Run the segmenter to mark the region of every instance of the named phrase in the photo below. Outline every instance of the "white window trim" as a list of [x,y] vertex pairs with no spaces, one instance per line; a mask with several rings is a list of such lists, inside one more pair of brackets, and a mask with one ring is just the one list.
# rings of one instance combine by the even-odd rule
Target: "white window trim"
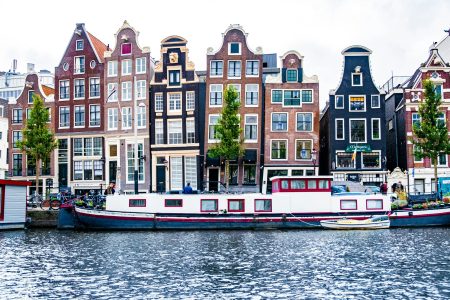
[[[208,103],[209,107],[222,107],[223,105],[224,97],[223,84],[210,84],[209,86]],[[222,104],[218,105],[212,105],[211,102],[211,92],[212,92],[211,90],[212,86],[220,86],[222,93]]]
[[[154,99],[155,107],[154,105],[155,112],[163,112],[164,110],[164,100],[163,93],[155,93],[155,97]],[[162,100],[162,108],[161,110],[157,109],[156,102],[156,98],[157,96],[161,96]]]
[[[125,148],[125,159],[126,167],[125,171],[126,181],[127,184],[131,184],[135,182],[133,181],[129,181],[128,178],[128,166],[129,168],[128,161],[128,145],[133,145],[134,148],[136,144],[134,142],[132,143],[126,143]],[[138,177],[138,183],[145,183],[145,161],[143,164],[143,179],[141,180],[139,180],[139,174]],[[144,141],[140,140],[138,140],[137,143],[139,149],[139,144],[142,144],[143,151],[142,151],[144,155],[145,153],[145,145]],[[138,171],[139,169],[140,162],[138,158]],[[135,159],[133,159],[133,166],[134,168]],[[133,148],[133,152],[135,153],[134,150]]]
[[[159,145],[164,144],[164,123],[163,119],[155,119],[154,125],[155,129],[155,145]],[[159,122],[162,126],[161,127],[162,129],[163,141],[162,143],[158,143],[157,135],[158,133],[156,131],[157,127],[156,124],[158,124]]]
[[[231,79],[233,80],[237,79],[241,79],[242,75],[242,61],[240,60],[228,60],[227,63],[227,79]],[[241,67],[240,68],[240,72],[239,76],[230,77],[229,74],[229,67],[231,62],[240,62]]]
[[[133,86],[132,81],[124,81],[122,82],[121,83],[121,90],[120,88],[121,93],[120,97],[122,102],[132,101],[133,97]],[[130,97],[129,99],[124,99],[123,87],[123,83],[124,85],[125,83],[129,83],[131,88]]]
[[[289,157],[289,143],[288,139],[270,139],[270,156],[269,156],[271,161],[287,161]],[[276,159],[272,158],[272,142],[275,141],[286,141],[286,158],[284,159]]]
[[[197,132],[195,128],[195,118],[193,117],[189,117],[191,118],[186,118],[184,123],[186,128],[186,144],[195,144],[195,140],[197,139]],[[194,143],[189,143],[188,140],[188,133],[193,131],[188,131],[188,125],[187,127],[188,121],[191,122],[193,122],[194,126]]]
[[362,170],[363,169],[380,169],[381,167],[381,150],[373,150],[369,153],[378,153],[379,161],[379,163],[377,167],[373,167],[369,168],[363,166],[363,157],[365,153],[366,152],[361,152],[360,161]]
[[440,160],[439,155],[437,161],[437,166],[440,167],[447,167],[448,165],[448,156],[449,155],[445,154],[445,164],[440,164],[439,162]]
[[[352,144],[358,144],[367,143],[367,119],[365,118],[350,118],[349,121],[349,143]],[[351,140],[352,136],[351,131],[351,122],[353,121],[364,121],[365,131],[365,140],[360,142],[352,142]]]
[[[133,111],[131,107],[127,106],[128,107],[122,107],[121,110],[121,129],[132,129],[133,125]],[[130,109],[131,126],[124,126],[124,109]]]
[[[303,104],[302,99],[302,89],[282,89],[282,103],[281,103],[283,108],[293,108],[293,107],[297,108],[302,107]],[[284,92],[287,91],[297,91],[299,92],[299,96],[300,104],[298,105],[285,105],[284,102]],[[307,104],[310,104],[314,102],[311,102]]]
[[[89,97],[87,98],[92,99],[99,99],[101,96],[101,84],[100,77],[89,77]],[[99,79],[99,96],[97,96],[91,97],[91,84],[90,80],[93,79]]]
[[[312,161],[312,154],[310,159],[305,159],[297,158],[297,141],[310,141],[312,146],[311,150],[314,149],[314,143],[313,139],[309,139],[305,138],[306,139],[299,138],[297,139],[295,139],[295,143],[294,148],[295,151],[294,156],[294,160],[297,161]],[[306,173],[306,168],[305,171]],[[317,168],[317,165],[316,166]]]
[[336,150],[335,153],[335,159],[334,161],[335,165],[335,169],[338,170],[344,169],[346,170],[355,169],[356,167],[356,159],[351,161],[353,165],[352,167],[338,167],[337,163],[338,161],[338,153],[345,153],[351,155],[351,153],[349,153],[344,150]]
[[[74,113],[73,118],[74,124],[74,128],[85,128],[86,126],[86,112],[85,105],[74,105]],[[77,126],[76,123],[76,107],[83,107],[84,109],[84,125],[82,126]]]
[[[119,111],[117,107],[112,107],[114,108],[108,108],[107,115],[108,124],[107,126],[107,130],[111,131],[116,130],[118,130],[119,122]],[[116,111],[117,113],[117,126],[113,127],[111,127],[110,119],[109,120],[110,115],[110,111]],[[113,115],[114,117],[114,114]]]
[[[138,74],[145,74],[147,71],[147,59],[144,55],[144,57],[139,57],[135,59],[135,73]],[[145,67],[145,71],[138,71],[137,65],[138,67],[137,61],[139,60],[143,60],[144,62]]]
[[208,128],[208,143],[214,143],[218,141],[218,139],[211,139],[209,138],[210,136],[210,125],[211,125],[210,121],[211,117],[218,117],[219,119],[220,115],[221,114],[209,114],[208,117],[208,125],[207,123]]
[[[381,99],[380,95],[375,95],[371,95],[371,108],[380,108],[381,106]],[[378,106],[372,106],[372,97],[373,97],[376,96],[378,99]]]
[[[286,71],[286,82],[289,83],[293,83],[298,82],[298,78],[299,74],[298,73],[298,69],[294,68],[287,68]],[[296,78],[296,79],[297,80],[293,81],[288,80],[288,76],[287,74],[289,70],[295,70],[297,75]],[[300,99],[301,97],[301,92],[300,94]]]
[[[78,56],[74,56],[74,68],[73,73],[74,75],[85,74],[86,70],[86,60],[85,55],[80,55]],[[76,58],[78,58],[79,57],[84,57],[84,72],[77,72],[76,65]]]
[[[168,119],[167,122],[167,144],[172,145],[180,145],[184,144],[183,139],[184,138],[183,131],[183,123],[185,127],[185,121],[184,123],[182,119]],[[181,124],[181,143],[170,143],[170,130],[169,130],[171,126],[168,124],[174,123],[176,122]]]
[[[372,140],[381,140],[382,129],[381,128],[381,119],[379,118],[371,118],[371,136]],[[379,130],[379,138],[374,138],[374,134],[373,123],[374,120],[378,120]]]
[[[143,100],[147,98],[147,87],[146,80],[136,80],[135,83],[135,96],[137,100]],[[145,86],[144,87],[144,93],[139,96],[138,91],[138,83],[140,82],[144,82]]]
[[[180,66],[175,66],[168,68],[167,69],[166,78],[167,88],[178,88],[182,86],[183,83],[182,74],[183,76],[182,71]],[[170,84],[170,72],[173,71],[178,71],[179,73],[179,83],[178,85]]]
[[[225,69],[224,66],[224,60],[210,60],[210,66],[209,77],[212,78],[223,78],[224,70]],[[212,62],[222,62],[222,75],[212,75],[211,71],[212,69]]]
[[[252,78],[254,78],[259,77],[260,73],[260,61],[258,60],[254,60],[254,59],[252,60],[246,60],[245,63],[246,64],[245,69],[245,77]],[[251,75],[247,74],[247,62],[258,62],[258,66],[257,73],[256,75]]]
[[[59,96],[59,101],[69,101],[71,99],[70,88],[70,79],[65,79],[63,80],[59,80],[58,92]],[[69,82],[68,88],[69,88],[68,98],[65,98],[61,99],[60,89],[61,85],[61,82],[65,81],[63,82]]]
[[[270,132],[278,133],[279,132],[288,132],[289,130],[289,113],[287,112],[271,112],[270,121]],[[287,115],[286,122],[287,123],[286,130],[275,130],[275,132],[272,128],[273,116],[273,114],[285,114]]]
[[[145,105],[143,106],[138,106],[137,109],[138,110],[137,113],[137,128],[140,129],[144,129],[146,128],[147,118],[147,106]],[[145,117],[144,125],[139,125],[139,109],[144,109],[144,114],[143,114]]]
[[[120,46],[120,56],[131,56],[133,52],[133,47],[132,43],[128,42],[124,43],[123,42]],[[123,55],[123,51],[122,49],[123,45],[125,45],[126,44],[130,44],[131,48],[131,49],[130,53],[124,54]]]
[[[173,114],[179,114],[182,112],[183,108],[183,97],[182,92],[169,92],[165,95],[167,95],[167,113],[168,115]],[[177,94],[181,97],[179,98],[180,104],[180,109],[176,109],[171,110],[170,107],[170,96]],[[175,106],[173,107],[175,108]]]
[[[75,46],[76,50],[75,48],[76,51],[80,51],[84,50],[84,40],[82,39],[77,39],[75,44],[76,48]],[[78,47],[78,42],[81,41],[83,42],[83,46],[80,50]]]
[[[185,99],[186,107],[186,111],[193,111],[195,110],[196,102],[195,104],[196,95],[195,91],[186,91],[185,96],[186,94],[186,101]],[[187,106],[188,100],[188,94],[193,94],[194,96],[194,108],[188,108],[188,104]]]
[[[101,127],[101,118],[102,120],[101,115],[102,115],[101,112],[101,105],[97,104],[90,104],[89,107],[89,126],[90,128],[94,128]],[[91,107],[94,106],[98,106],[100,109],[100,119],[99,117],[100,124],[98,125],[91,125]]]
[[[58,116],[58,128],[61,129],[70,128],[70,106],[61,106],[59,107]],[[61,126],[61,108],[68,108],[69,114],[69,125],[67,126]]]
[[[357,73],[356,72],[352,72],[351,75],[351,86],[363,86],[363,74],[361,72]],[[361,84],[358,85],[354,84],[353,79],[353,77],[354,73],[355,75],[357,74],[361,76],[361,81],[360,79]]]
[[[240,42],[229,42],[228,45],[228,55],[241,55],[242,53],[242,43]],[[239,44],[239,53],[231,53],[231,44]]]
[[[132,75],[133,71],[132,71],[133,69],[132,60],[128,58],[126,59],[121,60],[121,75],[123,76],[127,76]],[[122,66],[124,66],[124,62],[126,62],[127,60],[130,64],[131,62],[131,72],[129,73],[124,73],[125,68]],[[129,55],[128,53],[127,55]]]
[[[116,82],[110,82],[106,84],[107,91],[107,95],[105,96],[106,98],[109,97],[109,96],[112,91],[109,90],[109,85],[116,85],[115,91],[114,93],[110,98],[105,100],[107,102],[118,102],[119,96],[118,98],[119,90],[119,84]],[[116,99],[112,99],[113,95],[117,96],[116,97]]]
[[[348,104],[349,106],[348,111],[352,113],[365,112],[367,111],[367,100],[365,95],[348,95]],[[363,97],[364,99],[364,110],[351,110],[351,98],[353,97]]]
[[[259,122],[258,115],[256,114],[245,114],[244,117],[244,143],[256,143],[258,142],[258,138],[259,130],[258,131]],[[256,135],[256,139],[245,139],[245,126],[247,125],[246,120],[246,118],[247,116],[252,117],[256,117],[256,131],[257,129]],[[252,125],[254,125],[253,123]]]
[[[344,109],[345,105],[344,100],[345,102],[345,98],[344,95],[335,95],[335,109]],[[337,97],[342,97],[342,105],[341,107],[336,105],[337,101]]]
[[[276,89],[272,89],[270,90],[271,104],[279,105],[283,105],[283,99],[284,101],[283,97],[284,99],[283,95],[284,97],[283,93],[283,89],[279,89],[275,88]],[[275,90],[281,91],[281,102],[273,102],[273,93],[271,93]]]
[[[73,81],[74,84],[73,85],[74,100],[82,100],[86,99],[86,82],[85,78],[74,78]],[[83,80],[84,84],[84,97],[76,97],[76,86],[75,81],[78,80]]]
[[416,160],[415,157],[414,153],[415,147],[413,144],[412,149],[412,154],[413,162],[416,163],[423,163],[424,161],[423,157],[421,160]]
[[[118,61],[116,60],[110,60],[112,61],[108,61],[107,68],[107,77],[117,77],[118,75]],[[116,65],[116,70],[115,74],[111,74],[109,73],[110,67],[109,69],[110,62],[112,65],[115,61]]]
[[[259,84],[245,84],[245,89],[244,102],[244,106],[247,107],[259,107],[260,99],[260,88]],[[252,86],[255,85],[257,86],[257,104],[255,105],[251,105],[247,104],[246,95],[247,95],[247,91],[249,86]]]
[[[295,127],[295,131],[298,132],[313,132],[314,130],[314,114],[311,112],[296,112]],[[297,126],[298,116],[300,114],[310,114],[311,116],[311,130],[302,130],[304,131],[298,130]]]

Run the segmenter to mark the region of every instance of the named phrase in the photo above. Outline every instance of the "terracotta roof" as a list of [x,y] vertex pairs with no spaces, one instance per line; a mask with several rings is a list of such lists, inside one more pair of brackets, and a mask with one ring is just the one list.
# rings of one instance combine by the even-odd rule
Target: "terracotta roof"
[[42,90],[47,98],[49,96],[51,95],[56,93],[55,92],[54,88],[44,85],[42,85],[41,84]]
[[87,32],[88,35],[92,43],[97,54],[97,55],[101,61],[102,62],[104,62],[104,53],[107,49],[107,46],[97,38],[93,35],[91,33]]

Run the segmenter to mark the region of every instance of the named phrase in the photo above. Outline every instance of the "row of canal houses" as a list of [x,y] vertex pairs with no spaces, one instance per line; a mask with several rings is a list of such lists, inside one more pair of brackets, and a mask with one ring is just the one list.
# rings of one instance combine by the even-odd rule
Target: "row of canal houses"
[[[321,114],[319,107],[319,81],[317,76],[307,76],[303,68],[303,57],[298,51],[289,51],[280,57],[280,68],[276,54],[264,54],[261,47],[251,48],[247,41],[247,34],[240,25],[230,25],[223,34],[220,48],[207,48],[207,71],[197,71],[189,56],[186,39],[179,36],[170,36],[162,40],[158,61],[153,58],[149,48],[139,45],[139,33],[125,21],[116,33],[114,46],[106,45],[88,31],[83,24],[77,24],[62,58],[56,67],[54,88],[41,84],[36,74],[28,74],[22,94],[14,101],[9,103],[10,123],[10,175],[15,179],[34,180],[36,167],[15,145],[32,104],[32,94],[39,94],[50,111],[49,125],[55,132],[59,145],[50,159],[42,164],[42,186],[56,188],[69,187],[78,195],[93,189],[102,189],[110,182],[116,182],[116,189],[131,193],[136,189],[140,192],[164,192],[182,189],[188,182],[197,190],[220,190],[223,183],[223,161],[208,156],[208,148],[217,141],[214,128],[223,107],[223,91],[229,86],[236,88],[241,102],[240,117],[245,150],[243,157],[230,163],[230,184],[233,191],[271,191],[270,177],[278,175],[308,176],[318,174],[332,174],[336,180],[351,180],[373,185],[383,182],[388,171],[399,165],[403,169],[411,168],[411,164],[402,162],[412,154],[407,137],[411,135],[411,111],[416,111],[421,95],[420,78],[438,76],[444,98],[450,98],[448,83],[448,60],[443,59],[437,68],[438,47],[432,50],[432,69],[422,66],[415,75],[394,89],[384,90],[377,87],[372,77],[369,59],[372,51],[362,46],[350,46],[343,51],[344,65],[338,88],[330,92],[329,101]],[[414,167],[429,167],[429,162],[424,161]],[[446,41],[441,48],[449,49]],[[415,102],[409,96],[418,96]],[[394,151],[397,159],[392,161]],[[391,130],[396,132],[394,139]]]

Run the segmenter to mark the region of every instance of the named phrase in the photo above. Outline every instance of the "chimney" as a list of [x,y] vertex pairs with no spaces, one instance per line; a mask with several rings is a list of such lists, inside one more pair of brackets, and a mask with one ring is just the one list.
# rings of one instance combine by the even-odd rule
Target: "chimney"
[[17,59],[13,59],[13,66],[12,67],[13,73],[16,73],[17,67]]
[[36,71],[34,70],[35,66],[33,63],[27,63],[27,73],[30,73]]

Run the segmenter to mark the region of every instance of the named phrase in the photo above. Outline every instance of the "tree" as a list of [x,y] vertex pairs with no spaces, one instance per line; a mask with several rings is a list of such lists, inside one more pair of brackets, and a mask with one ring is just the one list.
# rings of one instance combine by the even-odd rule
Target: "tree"
[[450,143],[448,135],[449,132],[446,126],[445,122],[440,121],[439,117],[444,113],[439,110],[442,101],[440,95],[436,93],[435,85],[429,80],[424,80],[422,84],[424,89],[424,100],[419,106],[420,123],[413,124],[413,133],[412,142],[414,146],[414,155],[420,159],[426,157],[430,158],[434,168],[435,188],[436,192],[438,187],[437,174],[437,165],[439,155],[444,154],[450,154]]
[[44,105],[42,98],[37,95],[33,95],[33,105],[30,112],[23,129],[22,130],[22,140],[17,142],[16,146],[26,153],[29,158],[35,160],[36,174],[36,191],[39,192],[39,182],[40,170],[42,161],[49,159],[51,152],[58,146],[53,133],[48,126],[49,114],[48,110]]
[[213,158],[221,158],[225,160],[225,174],[226,192],[228,192],[229,184],[229,164],[230,160],[239,159],[243,154],[243,146],[242,148],[243,139],[241,136],[242,129],[240,127],[240,113],[239,115],[240,104],[237,92],[231,85],[225,90],[224,97],[224,106],[218,121],[218,124],[214,126],[215,132],[215,138],[219,140],[219,142],[213,145],[208,151],[208,155]]

